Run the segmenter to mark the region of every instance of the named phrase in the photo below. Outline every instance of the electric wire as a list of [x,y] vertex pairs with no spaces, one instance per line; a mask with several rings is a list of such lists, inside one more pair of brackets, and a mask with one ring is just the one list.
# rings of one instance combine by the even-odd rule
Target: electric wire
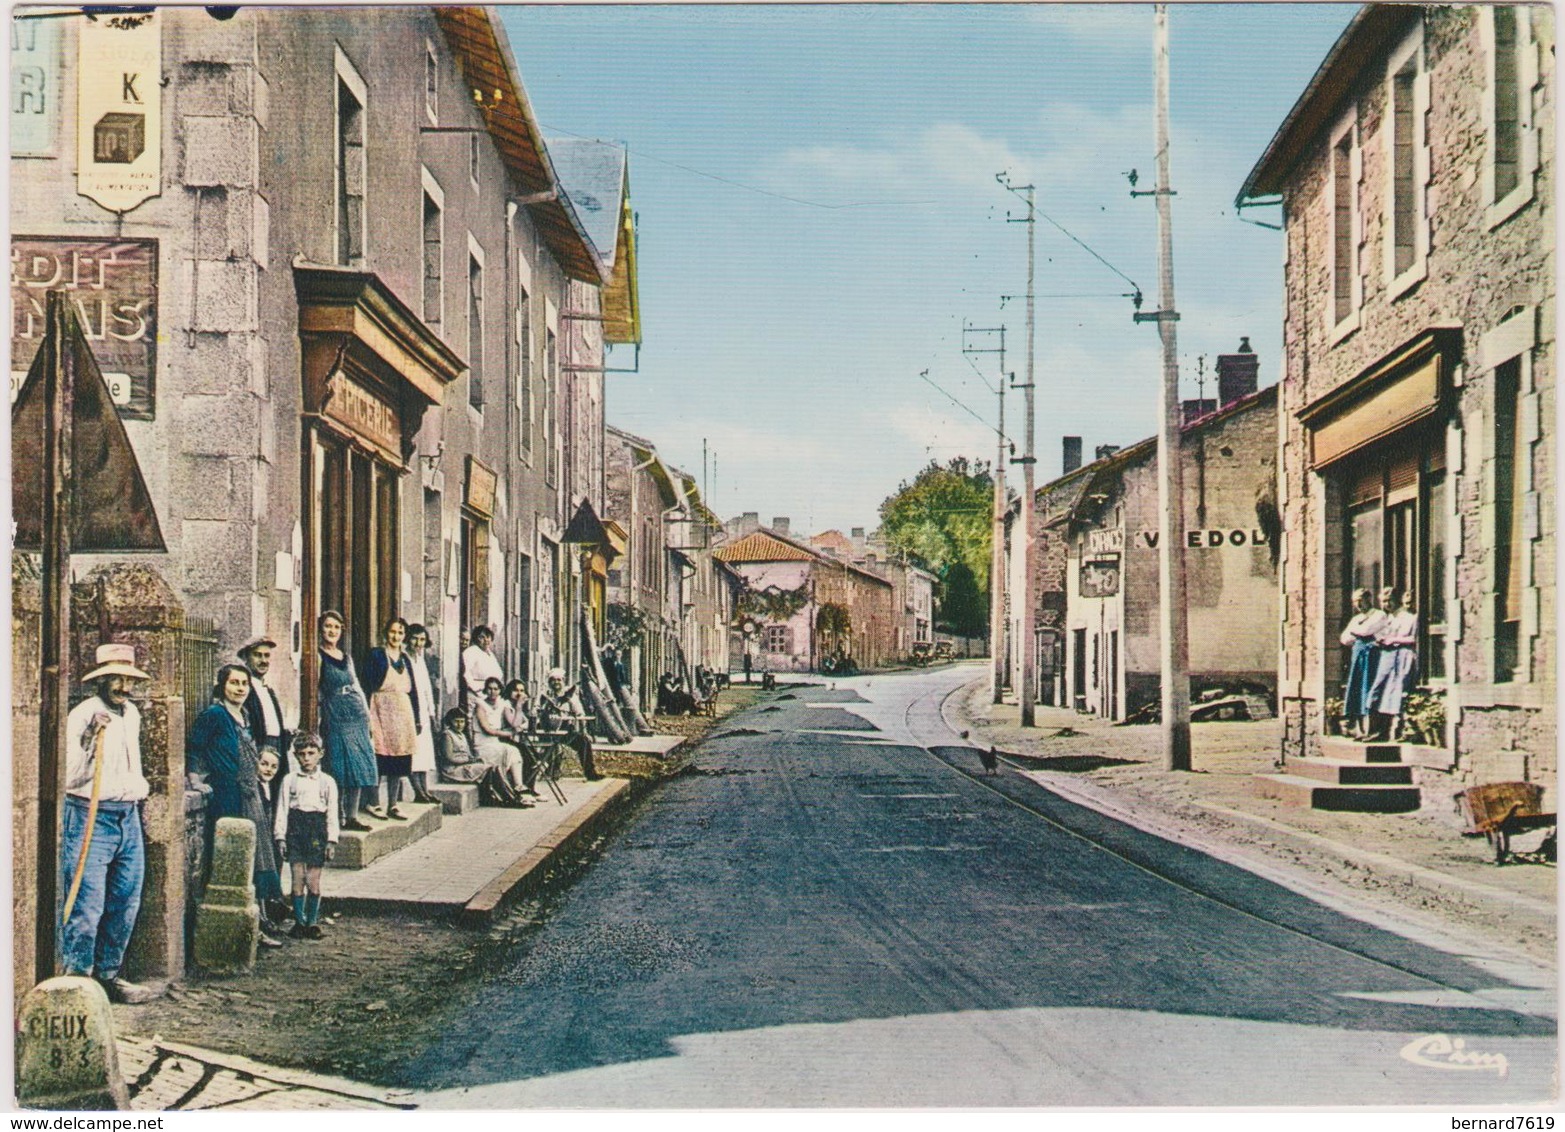
[[987,429],[994,432],[1006,443],[1011,443],[1010,438],[996,427],[967,405],[951,394],[929,377],[927,370],[919,372],[919,377],[934,388],[949,400],[982,424]]

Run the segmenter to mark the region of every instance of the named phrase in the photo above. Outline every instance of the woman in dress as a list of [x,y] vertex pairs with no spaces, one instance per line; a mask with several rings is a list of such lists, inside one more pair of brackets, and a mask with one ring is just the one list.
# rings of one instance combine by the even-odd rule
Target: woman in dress
[[257,898],[262,909],[261,940],[267,946],[281,946],[280,929],[270,919],[269,906],[282,898],[280,876],[267,821],[260,782],[257,748],[251,736],[244,707],[250,688],[250,673],[244,665],[225,665],[217,671],[212,703],[196,719],[187,744],[187,773],[203,777],[211,790],[207,818],[212,822],[227,816],[252,822],[257,830],[253,871]]
[[523,793],[534,797],[538,796],[535,788],[537,761],[529,735],[533,727],[532,710],[529,702],[525,682],[513,679],[505,688],[505,704],[502,715],[507,742],[516,748],[522,760]]
[[351,658],[342,646],[346,623],[340,613],[327,610],[319,619],[319,643],[318,718],[326,749],[328,772],[339,786],[344,815],[341,829],[365,833],[371,829],[361,818],[364,790],[377,787],[379,775],[370,728],[367,700],[359,683]]
[[407,651],[412,670],[415,712],[419,725],[411,767],[415,801],[427,804],[437,803],[428,790],[430,776],[436,773],[435,721],[439,718],[438,707],[435,697],[436,677],[428,665],[429,634],[423,625],[409,625],[407,636]]
[[1376,636],[1379,654],[1376,674],[1369,700],[1371,709],[1389,718],[1386,734],[1391,741],[1401,741],[1403,702],[1416,681],[1418,617],[1411,607],[1413,599],[1412,590],[1383,589],[1381,596],[1387,617]]
[[472,742],[475,752],[487,765],[499,768],[502,774],[517,792],[525,791],[520,752],[506,740],[508,733],[504,717],[505,707],[501,699],[502,685],[500,680],[490,676],[483,686],[484,696],[475,705],[473,715],[475,726]]
[[452,708],[446,712],[443,721],[443,755],[440,768],[440,776],[443,781],[453,783],[478,783],[490,768],[473,750],[467,735],[467,715],[459,708]]
[[403,784],[411,791],[412,758],[416,747],[420,720],[415,700],[411,658],[403,650],[408,624],[400,617],[392,617],[383,628],[383,646],[372,650],[366,660],[365,688],[369,695],[369,722],[381,782],[385,784],[387,808],[384,812],[374,809],[366,809],[372,817],[403,821],[407,817],[397,807]]
[[1367,739],[1369,735],[1370,692],[1378,670],[1378,649],[1376,637],[1385,624],[1387,613],[1374,607],[1371,590],[1359,587],[1353,594],[1355,613],[1341,634],[1341,645],[1350,648],[1348,672],[1344,698],[1344,711],[1347,733],[1354,738]]

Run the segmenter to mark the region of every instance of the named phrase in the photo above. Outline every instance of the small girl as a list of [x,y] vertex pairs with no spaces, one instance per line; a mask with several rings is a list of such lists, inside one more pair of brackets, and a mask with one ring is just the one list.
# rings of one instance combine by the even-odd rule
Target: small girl
[[[279,868],[264,874],[264,883],[258,877],[257,896],[263,920],[269,921],[277,930],[275,936],[293,926],[287,923],[287,909],[281,886],[280,865],[282,858],[278,855]],[[257,755],[257,768],[261,797],[266,820],[265,829],[275,829],[277,798],[281,781],[278,777],[280,766],[279,753],[268,747],[262,747]]]
[[286,776],[279,791],[274,834],[281,855],[291,862],[295,925],[290,934],[293,938],[319,940],[325,936],[319,924],[321,868],[333,857],[339,834],[337,783],[320,768],[323,753],[321,737],[311,732],[299,732],[292,741],[293,763],[298,769]]
[[451,783],[476,783],[482,779],[488,768],[487,764],[473,752],[467,736],[467,717],[461,708],[453,708],[445,714],[443,723],[444,737],[439,770],[441,781]]

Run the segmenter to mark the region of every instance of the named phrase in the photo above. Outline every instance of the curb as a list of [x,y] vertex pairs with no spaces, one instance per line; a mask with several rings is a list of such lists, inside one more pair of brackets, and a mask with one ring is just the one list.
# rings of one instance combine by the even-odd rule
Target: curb
[[187,1059],[256,1080],[263,1080],[293,1089],[308,1090],[374,1103],[393,1109],[405,1110],[417,1107],[409,1090],[389,1090],[343,1078],[266,1064],[246,1057],[157,1038],[147,1039],[123,1035],[117,1042],[145,1047],[157,1054],[165,1054]]
[[553,858],[581,839],[607,814],[630,800],[633,795],[633,783],[627,779],[614,779],[609,787],[549,833],[469,901],[459,914],[459,922],[475,926],[485,925],[493,921],[514,899],[536,889]]
[[[1475,881],[1471,881],[1370,850],[1363,849],[1293,827],[1273,819],[1194,800],[1193,805],[1209,813],[1254,826],[1303,855],[1329,855],[1348,867],[1383,876],[1406,886],[1457,898],[1470,905],[1499,905],[1506,914],[1524,918],[1530,927],[1547,931],[1557,930],[1557,909],[1550,904]],[[1084,789],[1080,783],[1047,771],[1033,771],[1001,758],[1012,770],[1067,799],[1146,833],[1197,850],[1275,882],[1311,898],[1338,902],[1364,899],[1350,886],[1328,885],[1260,851],[1215,838],[1174,829],[1141,813],[1131,813],[1106,791]],[[947,709],[956,693],[971,687],[965,684],[948,696],[940,712],[950,726]],[[967,720],[966,728],[976,732],[983,728],[977,720]]]

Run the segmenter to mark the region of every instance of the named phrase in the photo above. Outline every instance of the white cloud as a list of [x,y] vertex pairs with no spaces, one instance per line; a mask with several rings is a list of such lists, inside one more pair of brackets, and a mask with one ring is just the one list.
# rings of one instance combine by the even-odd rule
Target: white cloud
[[882,147],[818,146],[787,150],[773,164],[770,174],[794,185],[802,175],[863,187],[877,186],[883,194],[887,187],[925,186],[932,180],[945,185],[969,188],[992,186],[995,172],[1022,167],[1023,162],[1003,140],[986,137],[962,123],[934,123],[917,136],[899,144]]
[[1145,4],[1129,3],[1051,3],[1037,5],[1028,9],[1028,22],[1038,26],[1096,46],[1150,51],[1153,27],[1151,6]]

